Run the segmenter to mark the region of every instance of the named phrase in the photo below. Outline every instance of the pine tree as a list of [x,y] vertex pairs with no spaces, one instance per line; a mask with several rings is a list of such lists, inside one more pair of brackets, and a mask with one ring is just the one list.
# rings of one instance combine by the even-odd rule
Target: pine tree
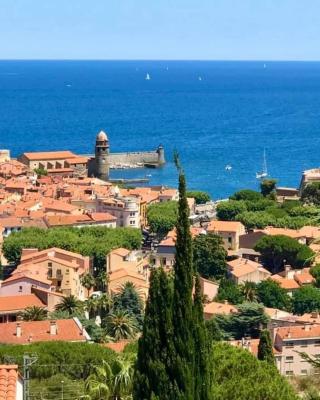
[[178,218],[176,226],[176,252],[174,268],[174,284],[173,307],[173,322],[175,353],[173,356],[173,367],[174,379],[177,384],[178,391],[175,395],[177,400],[181,399],[186,400],[194,400],[194,370],[195,354],[194,339],[193,335],[194,331],[192,291],[193,287],[193,270],[192,247],[192,240],[190,231],[189,210],[186,194],[186,185],[185,176],[179,165],[178,159],[176,157],[176,164],[179,169],[179,195]]
[[195,281],[195,287],[193,311],[194,317],[194,330],[195,354],[194,385],[195,383],[194,396],[194,400],[208,400],[210,397],[210,364],[209,355],[211,352],[211,346],[209,341],[208,334],[204,321],[202,297],[200,278],[197,273]]
[[274,356],[273,353],[272,343],[269,331],[265,329],[261,331],[259,344],[258,347],[258,359],[260,360],[264,360],[270,363],[274,364],[275,362]]
[[169,356],[173,351],[173,344],[172,337],[173,333],[172,324],[172,283],[162,268],[160,268],[151,272],[149,295],[146,307],[143,332],[142,336],[139,341],[138,352],[138,357],[134,379],[133,394],[133,399],[138,400],[165,400],[174,399],[169,395],[173,385],[170,382],[170,361]]

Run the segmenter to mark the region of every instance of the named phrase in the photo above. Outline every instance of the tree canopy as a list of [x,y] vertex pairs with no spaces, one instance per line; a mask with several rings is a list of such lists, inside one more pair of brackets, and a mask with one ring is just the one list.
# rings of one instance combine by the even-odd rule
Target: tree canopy
[[280,287],[279,283],[271,279],[267,279],[260,282],[257,286],[257,294],[259,301],[265,305],[266,307],[279,309],[289,311],[291,308],[291,298],[284,289]]
[[219,279],[225,276],[227,270],[226,263],[226,259],[227,253],[223,246],[223,241],[221,237],[211,233],[206,234],[201,234],[197,236],[193,240],[193,259],[195,270],[199,272],[199,274],[205,278],[210,278]]
[[259,239],[255,246],[255,250],[261,253],[261,258],[264,265],[274,273],[279,271],[284,268],[284,264],[288,264],[294,267],[301,268],[310,266],[313,260],[314,252],[307,246],[298,242],[297,240],[284,235],[266,235]]
[[302,202],[319,206],[320,204],[320,182],[311,182],[313,183],[309,183],[303,188],[302,192],[301,197]]
[[230,200],[228,201],[224,201],[219,203],[216,210],[217,212],[217,218],[220,220],[229,221],[233,221],[237,219],[238,214],[240,214],[246,211],[247,210],[246,205],[244,201],[240,201]]
[[152,204],[148,207],[147,212],[147,218],[149,226],[151,231],[161,237],[164,237],[169,231],[173,229],[176,223],[177,219],[178,205],[176,201],[166,201],[168,202],[163,202]]
[[186,194],[188,198],[194,198],[197,205],[198,204],[204,204],[209,201],[211,200],[210,196],[207,192],[199,191],[187,191],[187,193]]
[[115,248],[122,247],[130,249],[136,249],[141,247],[142,235],[140,230],[135,228],[118,228],[96,227],[87,227],[83,228],[53,228],[49,229],[31,228],[25,228],[19,232],[13,233],[5,239],[3,246],[4,255],[11,263],[17,263],[20,259],[22,248],[37,248],[41,250],[53,247],[58,247],[70,251],[76,252],[86,256],[93,256],[95,264],[99,270],[103,269],[105,262],[105,255]]
[[275,400],[297,400],[297,397],[288,381],[282,376],[279,373],[275,367],[269,363],[257,360],[252,354],[245,350],[234,347],[224,343],[218,343],[214,345],[212,352],[212,366],[213,370],[212,395],[215,400]]
[[312,286],[303,286],[293,292],[292,305],[294,314],[302,315],[302,314],[320,310],[320,289],[316,288]]

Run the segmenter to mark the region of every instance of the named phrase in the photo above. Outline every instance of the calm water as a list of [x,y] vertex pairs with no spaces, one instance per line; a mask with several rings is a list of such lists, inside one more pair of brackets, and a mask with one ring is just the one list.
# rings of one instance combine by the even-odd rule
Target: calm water
[[[26,151],[69,149],[79,153],[93,152],[95,134],[102,129],[108,133],[112,151],[154,150],[161,142],[165,147],[168,164],[161,170],[113,171],[112,176],[143,177],[151,172],[151,184],[176,185],[176,174],[171,160],[174,147],[178,150],[185,168],[190,188],[208,190],[214,198],[221,198],[241,188],[248,187],[257,188],[255,173],[262,168],[263,149],[266,148],[268,168],[271,175],[278,178],[281,185],[298,185],[302,169],[320,166],[320,63],[266,62],[266,69],[262,62],[197,62],[137,61],[133,62],[67,61],[0,61],[0,148],[9,148],[14,156]],[[234,168],[229,172],[225,170],[226,163]],[[144,80],[147,73],[152,77],[150,81]]]

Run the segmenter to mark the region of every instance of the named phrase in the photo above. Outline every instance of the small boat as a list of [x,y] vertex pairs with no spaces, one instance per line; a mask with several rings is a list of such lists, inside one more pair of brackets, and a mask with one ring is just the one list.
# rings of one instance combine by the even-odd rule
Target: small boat
[[152,174],[146,174],[147,179],[148,178],[152,177]]
[[263,167],[261,172],[256,173],[256,179],[262,179],[268,176],[267,166],[266,157],[266,153],[264,148],[263,159]]
[[202,81],[202,77],[200,75],[198,78],[199,81]]
[[147,73],[145,79],[146,80],[151,80],[151,78],[149,74],[150,73]]
[[228,164],[228,165],[225,166],[225,170],[228,171],[232,170],[232,166]]

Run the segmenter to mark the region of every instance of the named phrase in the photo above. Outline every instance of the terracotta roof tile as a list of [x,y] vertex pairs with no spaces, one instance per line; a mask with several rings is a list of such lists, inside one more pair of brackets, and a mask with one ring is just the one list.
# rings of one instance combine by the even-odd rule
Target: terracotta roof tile
[[30,306],[45,307],[45,305],[41,302],[39,298],[33,294],[32,294],[27,295],[7,296],[0,297],[0,313],[3,313],[15,311],[21,311]]
[[73,153],[69,151],[54,151],[52,152],[31,152],[23,153],[23,154],[27,159],[31,161],[40,160],[52,160],[65,159],[69,159],[77,156]]
[[[85,341],[89,339],[85,331],[83,332],[79,321],[75,318],[71,319],[61,320],[56,320],[57,334],[50,334],[50,325],[51,321],[47,320],[43,321],[30,321],[12,322],[0,324],[0,343],[7,344],[27,344],[32,342],[53,341]],[[20,324],[21,330],[21,336],[17,336],[17,324]]]
[[18,365],[0,365],[0,400],[16,400],[16,396],[18,376]]

